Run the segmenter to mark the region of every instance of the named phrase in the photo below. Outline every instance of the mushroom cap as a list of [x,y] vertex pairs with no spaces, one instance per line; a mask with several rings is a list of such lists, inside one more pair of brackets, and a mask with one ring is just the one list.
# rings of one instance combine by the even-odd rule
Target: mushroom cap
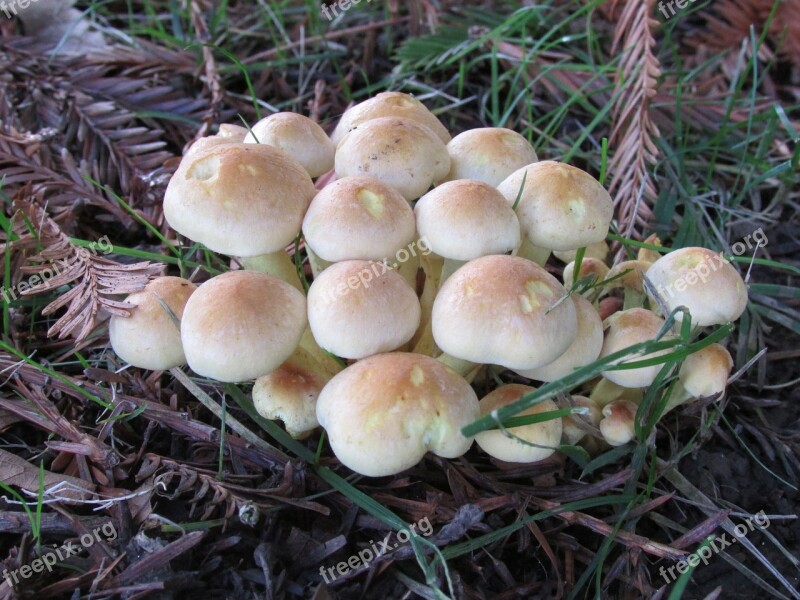
[[[587,245],[585,248],[584,259],[589,258],[595,258],[605,263],[609,253],[609,247],[606,241],[602,241]],[[576,258],[578,249],[570,249],[572,250],[558,251],[559,250],[553,251],[553,255],[564,263],[574,262]]]
[[695,352],[686,357],[679,371],[679,379],[685,390],[694,398],[709,397],[725,392],[728,378],[733,367],[733,360],[727,349],[718,343],[714,343]]
[[238,125],[228,124],[220,124],[218,133],[213,135],[204,137],[197,140],[189,147],[184,154],[184,158],[188,157],[215,146],[233,143],[242,143],[248,133],[247,129]]
[[312,284],[308,292],[308,316],[311,330],[318,344],[333,354],[347,359],[357,359],[376,354],[395,350],[410,340],[419,326],[421,315],[420,303],[415,292],[402,276],[382,263],[355,260],[335,263],[320,273]]
[[411,95],[400,92],[382,92],[373,97],[350,108],[344,113],[331,136],[333,143],[338,145],[349,132],[364,123],[370,120],[383,117],[401,117],[418,122],[427,127],[446,145],[451,139],[450,134],[435,115],[423,104]]
[[603,416],[600,407],[591,399],[584,396],[573,395],[572,398],[576,406],[586,408],[588,412],[582,415],[578,414],[562,417],[562,440],[565,444],[574,445],[586,436],[587,431],[578,425],[578,420],[582,418],[589,422],[593,426],[598,427]]
[[471,179],[485,182],[493,187],[497,187],[504,179],[519,169],[537,161],[538,158],[534,149],[525,137],[510,129],[495,127],[487,127],[468,130],[456,136],[446,145],[451,161],[450,171],[444,180],[449,181],[461,179]]
[[267,375],[260,377],[256,380],[252,392],[255,410],[263,417],[272,420],[281,420],[289,434],[296,439],[303,439],[319,426],[316,416],[316,402],[321,391],[326,384],[328,379],[308,367],[306,362],[291,358]]
[[[493,457],[507,462],[530,463],[544,460],[553,454],[560,443],[562,434],[562,418],[556,418],[543,422],[508,428],[509,433],[537,446],[527,445],[515,439],[508,437],[499,429],[483,431],[476,435],[475,441],[486,453]],[[481,399],[479,404],[481,416],[489,414],[494,410],[512,403],[528,393],[535,391],[534,387],[518,384],[507,384],[496,389]],[[547,399],[520,413],[516,416],[529,416],[559,409],[552,400]]]
[[514,172],[497,187],[512,205],[516,200],[524,179],[525,183],[516,211],[524,232],[535,246],[551,250],[571,250],[603,241],[606,237],[613,214],[613,204],[610,195],[596,179],[579,168],[553,161],[542,161],[524,167]]
[[225,254],[248,257],[277,252],[292,242],[300,230],[303,217],[316,191],[310,177],[300,164],[280,150],[267,145],[245,144],[225,144],[212,147],[184,158],[169,183],[164,197],[164,215],[171,227],[190,239],[203,244],[213,251]]
[[273,371],[290,356],[297,346],[307,324],[306,300],[302,293],[291,285],[264,273],[242,270],[228,272],[214,277],[202,284],[187,302],[181,324],[181,337],[188,364],[197,374],[224,382],[238,382],[256,379]]
[[378,178],[401,193],[410,202],[422,196],[434,182],[444,177],[450,168],[450,159],[444,144],[428,127],[410,119],[395,117],[383,117],[367,121],[346,135],[338,145],[335,157],[335,170],[338,177],[368,175]]
[[500,193],[492,185],[479,181],[463,179],[444,183],[425,194],[416,204],[414,209],[419,235],[426,240],[432,251],[445,258],[467,261],[489,254],[501,254],[518,248],[520,244],[520,226],[516,215]]
[[[602,281],[606,276],[609,271],[609,267],[600,259],[589,257],[584,257],[581,262],[580,272],[577,279],[579,280],[592,274],[596,276],[596,283]],[[574,272],[576,262],[572,261],[565,266],[563,270],[562,276],[565,288],[571,289],[576,280]]]
[[[642,308],[634,308],[617,312],[606,319],[605,325],[607,329],[600,356],[602,358],[636,344],[653,340],[664,324],[664,320],[652,312]],[[620,386],[630,388],[645,387],[651,384],[661,369],[661,363],[655,365],[625,370],[604,371],[602,375],[610,381]],[[621,364],[654,358],[668,352],[662,351],[641,356],[633,355],[612,364]]]
[[604,418],[600,421],[599,426],[600,432],[607,443],[612,446],[620,446],[632,440],[635,436],[635,418],[638,408],[636,404],[628,401],[615,401],[603,407],[602,412]]
[[[702,326],[718,325],[737,320],[745,310],[748,298],[746,286],[737,270],[719,254],[705,248],[697,247],[686,247],[672,252],[663,256],[654,262],[647,271],[647,279],[658,293],[670,312],[679,306],[686,306],[691,314],[693,325]],[[675,318],[680,321],[683,317],[682,313],[678,313]]]
[[574,304],[566,301],[558,302],[567,292],[556,279],[536,263],[520,257],[501,255],[480,257],[465,264],[446,280],[434,302],[432,313],[432,332],[437,345],[445,352],[455,357],[479,364],[496,364],[512,369],[532,369],[549,363],[565,352],[575,339],[577,331],[577,318]]
[[[637,260],[652,263],[659,259],[663,254],[653,249],[641,247],[638,251],[637,256]],[[660,247],[662,246],[661,240],[657,234],[653,233],[644,240],[644,243]]]
[[304,115],[288,112],[281,112],[273,114],[258,121],[247,134],[243,141],[248,144],[266,144],[280,149],[300,163],[311,177],[317,177],[331,170],[334,165],[335,145],[330,139],[320,125]]
[[567,350],[553,361],[536,369],[524,370],[515,370],[518,374],[531,379],[544,382],[552,382],[570,374],[576,369],[588,365],[597,359],[603,346],[603,323],[597,311],[591,303],[579,294],[572,294],[570,298],[575,308],[577,319],[577,334],[574,341]]
[[180,321],[182,317],[185,305],[196,288],[194,284],[182,278],[166,276],[154,279],[147,284],[144,289],[128,296],[124,301],[137,307],[130,311],[130,317],[112,316],[109,322],[109,333],[112,348],[121,359],[136,367],[152,370],[164,370],[185,364],[186,360],[181,342],[179,324],[174,322],[171,315],[166,311],[161,303],[162,300]]
[[317,419],[326,430],[333,450],[343,464],[360,474],[376,477],[398,473],[417,464],[427,451],[446,458],[455,458],[465,453],[471,445],[473,438],[464,438],[460,429],[475,420],[479,411],[478,400],[471,386],[459,375],[436,359],[424,355],[408,353],[389,353],[371,356],[350,366],[335,376],[322,390],[317,403]]
[[306,242],[313,252],[326,261],[333,262],[358,259],[369,260],[380,260],[394,255],[398,249],[407,246],[415,238],[416,230],[413,210],[401,194],[380,180],[373,177],[353,176],[337,180],[326,186],[314,197],[303,221],[302,228]]

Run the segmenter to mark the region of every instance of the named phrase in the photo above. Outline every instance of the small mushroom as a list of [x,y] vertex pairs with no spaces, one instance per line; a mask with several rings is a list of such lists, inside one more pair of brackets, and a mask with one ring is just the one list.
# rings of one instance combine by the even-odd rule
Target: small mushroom
[[182,278],[169,276],[154,279],[148,283],[142,291],[131,294],[124,301],[135,306],[128,317],[113,315],[109,322],[109,334],[112,348],[121,359],[136,367],[152,370],[164,370],[185,364],[186,359],[182,345],[178,321],[182,318],[186,303],[196,288],[194,284]]
[[433,337],[439,347],[449,356],[476,364],[496,364],[512,369],[533,369],[550,363],[566,351],[576,338],[578,326],[575,305],[571,302],[560,300],[568,294],[561,284],[542,267],[524,258],[504,255],[493,255],[479,258],[469,262],[454,273],[442,286],[433,306],[432,317]]
[[[600,241],[586,246],[585,248],[584,259],[589,258],[593,258],[605,262],[609,253],[609,247],[606,241]],[[554,250],[553,255],[561,261],[565,263],[569,263],[576,260],[578,249],[561,251]]]
[[201,285],[187,302],[181,323],[181,337],[188,364],[197,374],[224,382],[239,382],[256,379],[273,371],[290,356],[298,345],[307,323],[306,300],[303,294],[285,282],[264,273],[240,270],[228,272],[210,279]]
[[359,359],[375,354],[396,350],[411,339],[420,322],[420,304],[415,292],[397,272],[387,268],[384,264],[366,261],[344,261],[335,264],[325,270],[315,279],[308,292],[308,317],[311,330],[318,344],[336,356],[351,359]]
[[[648,310],[641,308],[634,308],[615,313],[607,319],[605,325],[607,330],[600,356],[602,358],[639,343],[654,340],[664,324],[664,320]],[[645,387],[651,384],[663,365],[655,365],[623,370],[609,370],[602,373],[605,378],[621,386],[630,388]],[[640,361],[656,357],[669,351],[662,351],[641,356],[635,355],[616,361],[614,365]]]
[[541,264],[545,263],[551,251],[573,250],[606,240],[613,213],[613,205],[610,195],[596,179],[579,168],[553,161],[542,161],[524,167],[516,171],[499,184],[498,189],[512,205],[519,200],[516,210],[523,232],[523,244],[518,254]]
[[445,146],[432,130],[416,121],[398,117],[383,117],[367,121],[348,133],[338,145],[335,158],[335,169],[337,177],[368,175],[375,177],[397,190],[410,202],[424,195],[434,182],[445,176],[450,167],[450,159]]
[[733,367],[733,360],[727,349],[718,343],[714,343],[688,355],[682,364],[678,374],[679,382],[673,389],[665,409],[665,413],[680,405],[685,403],[694,398],[705,398],[720,395],[725,391],[730,373]]
[[[745,310],[748,298],[747,289],[739,273],[722,255],[702,247],[686,247],[666,254],[654,262],[647,271],[646,276],[651,285],[648,293],[656,304],[665,303],[664,309],[670,312],[680,306],[684,306],[690,311],[693,326],[703,327],[723,324],[737,320]],[[681,322],[684,314],[678,313],[675,318]],[[653,289],[658,297],[652,295]]]
[[248,132],[246,128],[237,125],[229,124],[220,124],[218,133],[210,136],[203,137],[195,141],[184,153],[184,159],[200,152],[216,146],[243,142]]
[[636,404],[626,401],[615,401],[603,407],[602,412],[604,418],[600,421],[599,426],[600,431],[605,441],[612,446],[620,446],[625,444],[632,440],[635,436],[635,421],[636,413],[638,408]]
[[[524,441],[511,437],[499,429],[489,430],[478,433],[475,439],[479,447],[492,457],[508,462],[521,463],[530,463],[544,460],[553,454],[560,443],[562,434],[562,418],[555,418],[549,420],[531,424],[508,428],[507,432]],[[524,395],[535,390],[534,387],[518,384],[507,384],[496,389],[480,400],[480,416],[489,415],[495,410],[518,400]],[[558,410],[556,404],[551,399],[547,399],[522,412],[516,416],[528,416]]]
[[580,272],[576,278],[574,271],[575,267],[575,261],[568,263],[564,268],[562,275],[565,288],[571,289],[576,281],[591,275],[595,275],[595,283],[600,282],[605,278],[609,271],[609,267],[602,260],[590,257],[584,257],[581,263]]
[[289,112],[281,112],[273,114],[258,121],[247,134],[243,141],[249,144],[266,144],[280,149],[300,163],[313,179],[331,170],[334,165],[335,146],[323,129],[315,122],[306,116]]
[[571,445],[575,445],[585,438],[591,426],[598,427],[603,415],[600,407],[590,398],[575,395],[577,396],[572,396],[573,403],[578,407],[586,409],[586,413],[567,416],[562,418],[562,440],[564,444]]
[[487,127],[468,130],[456,136],[446,145],[451,161],[450,171],[441,182],[465,179],[480,180],[496,188],[507,177],[517,170],[539,160],[536,153],[527,139],[515,131],[505,128]]
[[464,438],[460,429],[478,418],[479,404],[474,391],[464,379],[437,360],[423,355],[408,353],[389,353],[369,357],[352,365],[334,377],[321,392],[317,404],[317,419],[326,430],[333,452],[344,465],[361,474],[374,477],[396,474],[417,464],[428,450],[447,459],[463,455],[471,446],[473,438]]

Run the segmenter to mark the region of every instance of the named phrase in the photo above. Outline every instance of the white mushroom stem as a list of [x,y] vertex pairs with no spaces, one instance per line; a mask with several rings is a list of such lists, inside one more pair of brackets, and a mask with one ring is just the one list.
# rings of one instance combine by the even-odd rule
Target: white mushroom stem
[[527,236],[523,236],[522,243],[516,255],[534,262],[544,267],[552,251],[534,245]]
[[321,272],[332,264],[332,263],[319,257],[306,242],[305,247],[313,275],[316,278]]
[[683,404],[687,403],[694,398],[692,394],[686,390],[686,388],[682,385],[680,381],[677,381],[671,391],[667,403],[661,416],[662,417],[672,410]]
[[431,316],[433,304],[440,285],[444,259],[437,255],[430,253],[421,257],[421,264],[426,276],[423,290],[420,301],[421,307],[421,320],[419,329],[412,341],[414,352],[431,356],[436,353],[436,345],[433,339],[432,332]]
[[244,269],[268,274],[288,283],[302,292],[305,292],[295,265],[292,259],[284,250],[268,254],[250,257],[244,257],[238,258]]
[[417,274],[420,267],[420,259],[418,255],[409,255],[409,259],[403,262],[398,262],[395,270],[404,278],[412,289],[416,292],[417,288]]
[[298,348],[306,352],[309,357],[313,362],[310,361],[303,363],[302,357],[293,356],[308,368],[319,372],[327,378],[331,378],[336,374],[343,370],[344,367],[339,363],[335,357],[321,348],[317,343],[313,336],[309,327],[307,326],[299,343]]

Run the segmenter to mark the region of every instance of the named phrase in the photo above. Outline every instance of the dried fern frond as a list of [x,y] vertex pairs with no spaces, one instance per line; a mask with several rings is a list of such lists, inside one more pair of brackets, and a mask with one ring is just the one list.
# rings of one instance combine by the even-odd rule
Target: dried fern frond
[[609,163],[610,182],[609,187],[617,205],[620,229],[628,235],[636,234],[638,227],[644,228],[652,217],[651,206],[658,195],[649,168],[656,162],[659,152],[654,140],[659,136],[659,131],[650,114],[651,99],[657,94],[658,78],[661,74],[659,61],[654,51],[655,42],[654,31],[659,22],[652,16],[656,0],[626,0],[617,24],[612,52],[622,45],[623,57],[619,67],[616,86],[619,97],[612,114],[613,126],[609,145],[616,150]]
[[13,234],[17,239],[5,243],[0,249],[0,254],[8,251],[25,253],[28,264],[20,268],[20,273],[33,275],[25,289],[20,289],[20,296],[30,296],[50,292],[62,286],[74,284],[68,291],[47,305],[41,312],[45,317],[66,306],[66,311],[47,332],[48,336],[57,336],[62,339],[74,333],[77,340],[83,340],[95,327],[102,309],[108,313],[127,317],[132,306],[113,297],[140,291],[152,278],[163,274],[163,265],[146,262],[124,265],[100,256],[97,246],[90,249],[77,246],[33,199],[18,195],[14,201],[14,213],[11,221]]

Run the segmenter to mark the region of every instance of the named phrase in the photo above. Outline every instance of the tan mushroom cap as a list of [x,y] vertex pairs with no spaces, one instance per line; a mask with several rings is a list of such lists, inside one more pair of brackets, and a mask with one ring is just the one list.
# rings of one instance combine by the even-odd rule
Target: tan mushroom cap
[[497,187],[512,205],[516,200],[524,180],[525,184],[516,211],[524,233],[535,246],[551,250],[571,250],[603,241],[607,236],[613,213],[613,204],[610,195],[596,179],[581,169],[566,164],[553,161],[542,161],[524,167],[513,173]]
[[587,429],[579,425],[579,421],[582,420],[597,428],[603,417],[600,407],[591,399],[584,396],[579,396],[575,395],[572,399],[577,407],[585,408],[587,413],[562,417],[562,440],[565,444],[574,445],[581,441],[588,434]]
[[260,120],[253,126],[244,139],[244,143],[253,144],[266,144],[280,149],[300,163],[311,177],[315,178],[331,170],[334,165],[335,145],[330,139],[320,125],[304,115],[288,112],[279,112],[271,115]]
[[714,396],[725,391],[728,378],[733,367],[733,360],[727,349],[720,344],[714,343],[691,354],[685,359],[679,371],[679,379],[685,390],[693,397],[697,398]]
[[537,161],[536,152],[526,138],[514,131],[506,128],[487,127],[468,130],[456,136],[448,143],[447,148],[451,161],[450,170],[444,181],[467,179],[480,180],[496,188],[507,177],[519,169]]
[[304,361],[289,359],[271,373],[257,379],[253,388],[252,395],[255,409],[263,417],[272,420],[281,420],[289,434],[296,439],[304,439],[319,426],[316,416],[316,403],[319,395],[329,379],[307,367],[309,357]]
[[577,317],[577,334],[575,339],[565,352],[551,362],[535,369],[525,370],[515,370],[518,374],[531,379],[544,382],[552,382],[568,375],[578,368],[588,365],[597,359],[603,346],[603,323],[597,311],[591,303],[579,294],[572,294],[569,299],[574,305]]
[[313,199],[303,221],[302,228],[306,242],[315,254],[329,262],[360,259],[369,260],[380,260],[394,256],[397,250],[408,245],[415,237],[416,229],[413,210],[401,194],[375,177],[353,176],[337,180],[323,188]]
[[606,289],[611,289],[621,287],[644,293],[644,277],[652,263],[636,259],[623,261],[613,266],[607,273],[605,277],[606,280],[613,280],[606,284]]
[[[537,423],[509,428],[508,432],[533,445],[527,445],[516,439],[507,436],[499,429],[489,430],[478,433],[475,439],[480,448],[493,457],[507,462],[530,463],[544,460],[553,454],[560,443],[562,434],[562,418],[557,418]],[[508,384],[496,389],[480,400],[480,416],[488,415],[493,411],[518,400],[524,395],[535,390],[534,387],[518,384]],[[556,404],[551,400],[547,399],[520,413],[516,416],[528,416],[558,410]]]
[[558,300],[567,294],[562,285],[542,267],[524,258],[502,255],[482,257],[469,262],[456,271],[443,285],[434,302],[432,313],[432,329],[434,338],[439,348],[452,356],[478,364],[496,364],[513,369],[532,369],[551,362],[566,351],[575,339],[577,331],[577,318],[574,303]]
[[344,113],[331,136],[333,143],[338,144],[353,129],[370,120],[383,117],[400,117],[416,121],[427,127],[446,145],[451,139],[450,134],[435,115],[423,104],[411,95],[399,92],[382,92],[371,98],[350,108]]
[[316,191],[310,177],[300,164],[280,150],[266,145],[244,144],[227,144],[213,147],[184,158],[169,183],[164,197],[164,216],[174,230],[190,239],[203,244],[213,251],[236,256],[251,257],[280,251],[295,239],[300,230],[303,217]]
[[223,382],[238,382],[256,379],[273,371],[294,352],[307,325],[306,300],[302,293],[289,284],[269,275],[254,271],[231,271],[208,280],[200,286],[187,303],[181,325],[181,336],[188,364],[198,374]]
[[204,137],[197,140],[192,145],[184,154],[184,158],[188,157],[215,146],[223,145],[233,143],[242,143],[248,133],[247,129],[238,125],[228,124],[220,124],[218,133],[213,135]]
[[[609,253],[609,247],[606,241],[602,241],[590,244],[585,247],[584,259],[589,258],[593,258],[605,262]],[[569,263],[575,261],[578,249],[570,249],[572,250],[558,251],[559,250],[553,251],[553,255],[564,263]]]
[[[590,275],[596,275],[595,283],[599,283],[605,278],[609,271],[609,267],[601,260],[590,257],[584,257],[581,263],[580,272],[577,281]],[[562,275],[565,288],[571,289],[576,280],[574,272],[575,266],[574,261],[567,264],[564,268]]]
[[343,464],[361,474],[375,477],[395,474],[416,465],[428,450],[447,459],[463,455],[471,447],[472,439],[461,435],[461,428],[475,420],[479,411],[478,401],[474,391],[464,379],[437,360],[424,355],[408,353],[391,353],[372,356],[354,364],[335,376],[324,388],[317,401],[317,419],[326,430],[333,450]]
[[162,304],[166,304],[178,320],[182,318],[185,305],[197,286],[184,279],[169,276],[157,278],[149,282],[142,291],[131,294],[124,301],[135,306],[130,312],[130,317],[112,316],[109,322],[109,333],[112,348],[121,359],[136,367],[152,370],[164,370],[185,364],[186,360],[181,342],[179,326]]
[[445,183],[435,188],[420,198],[414,209],[419,235],[426,241],[433,252],[445,258],[465,261],[491,254],[503,254],[520,246],[520,226],[516,215],[504,198],[494,187],[480,181],[462,179]]
[[638,407],[634,403],[627,401],[615,401],[603,407],[602,412],[604,418],[600,421],[599,426],[600,432],[607,443],[612,446],[620,446],[632,440],[635,436],[635,418]]
[[382,263],[357,260],[339,262],[322,271],[311,285],[308,294],[308,317],[312,333],[320,346],[333,354],[344,358],[357,359],[376,354],[396,350],[411,339],[419,326],[421,315],[420,304],[416,294],[403,277]]
[[382,117],[365,122],[345,136],[338,145],[335,158],[335,169],[338,178],[359,175],[369,175],[377,178],[398,191],[410,202],[422,196],[434,182],[444,177],[450,168],[450,159],[444,144],[428,127],[410,119],[395,117]]
[[[745,310],[748,298],[746,286],[736,269],[719,254],[705,248],[697,247],[687,247],[672,252],[661,257],[653,263],[647,272],[647,278],[666,305],[667,310],[671,311],[680,306],[686,306],[691,314],[693,325],[700,326],[718,325],[737,320]],[[675,316],[680,321],[683,317],[681,312]]]
[[[608,318],[605,323],[607,330],[600,356],[602,358],[636,344],[653,340],[664,324],[664,320],[650,311],[642,308],[634,308],[615,313]],[[604,371],[602,375],[611,382],[621,386],[630,388],[645,387],[651,384],[663,365],[658,364],[650,366],[623,370]],[[613,364],[623,364],[627,362],[636,362],[656,357],[667,352],[663,351],[642,356],[632,355]]]

